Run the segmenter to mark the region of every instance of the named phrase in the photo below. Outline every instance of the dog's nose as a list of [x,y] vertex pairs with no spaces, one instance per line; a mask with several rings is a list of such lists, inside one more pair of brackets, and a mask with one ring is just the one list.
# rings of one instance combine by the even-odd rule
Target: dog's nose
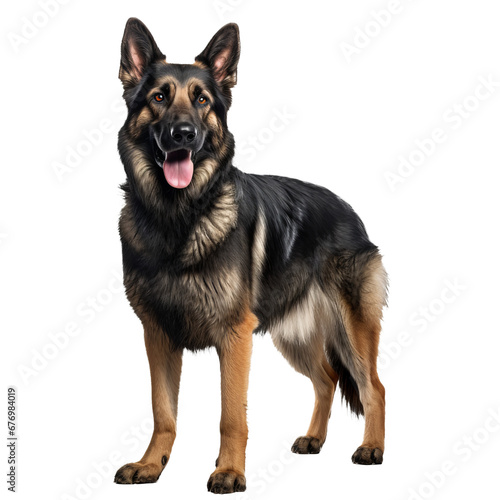
[[197,135],[197,131],[194,125],[188,122],[178,122],[172,126],[170,132],[172,137],[174,141],[180,145],[189,143],[193,141]]

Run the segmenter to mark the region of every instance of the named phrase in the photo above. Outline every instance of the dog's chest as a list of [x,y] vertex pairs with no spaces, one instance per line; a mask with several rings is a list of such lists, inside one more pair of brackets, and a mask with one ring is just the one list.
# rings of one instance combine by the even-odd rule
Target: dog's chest
[[241,304],[245,302],[244,289],[242,277],[238,269],[224,265],[219,265],[206,270],[185,272],[180,274],[174,274],[167,271],[160,271],[154,276],[145,276],[136,270],[125,274],[125,283],[128,297],[132,306],[140,318],[148,320],[152,317],[155,321],[177,346],[193,349],[199,349],[218,344],[236,322],[241,311]]
[[157,324],[180,346],[196,349],[219,343],[220,336],[234,324],[241,311],[241,306],[246,300],[243,269],[234,259],[228,259],[225,253],[237,220],[237,212],[234,203],[234,196],[224,193],[215,202],[210,212],[202,216],[182,244],[176,246],[181,249],[173,258],[177,264],[171,266],[164,257],[159,235],[148,233],[146,238],[137,231],[137,225],[128,206],[123,209],[120,224],[120,231],[124,248],[124,275],[127,295],[132,306],[142,320],[152,316]]

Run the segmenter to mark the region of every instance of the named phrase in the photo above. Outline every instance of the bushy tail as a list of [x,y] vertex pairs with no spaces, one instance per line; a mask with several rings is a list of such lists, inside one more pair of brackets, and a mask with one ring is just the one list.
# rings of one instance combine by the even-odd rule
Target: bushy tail
[[354,378],[349,370],[341,360],[335,348],[331,347],[327,349],[327,357],[330,364],[339,377],[338,384],[341,393],[342,399],[356,416],[364,415],[364,410],[360,399],[358,386]]
[[[358,383],[363,383],[364,376],[362,367],[358,365],[361,358],[360,354],[355,352],[346,331],[346,325],[357,325],[356,331],[350,332],[352,336],[356,335],[361,336],[360,340],[369,347],[369,352],[377,352],[382,309],[386,302],[387,290],[387,276],[381,262],[381,257],[376,248],[371,248],[366,251],[356,253],[337,256],[335,260],[335,272],[332,277],[336,287],[337,321],[331,338],[327,339],[327,356],[331,366],[337,373],[339,377],[338,384],[342,393],[342,397],[356,416],[365,414],[360,397]],[[375,366],[363,366],[366,371],[376,370],[376,359],[370,359],[364,363],[375,363]]]

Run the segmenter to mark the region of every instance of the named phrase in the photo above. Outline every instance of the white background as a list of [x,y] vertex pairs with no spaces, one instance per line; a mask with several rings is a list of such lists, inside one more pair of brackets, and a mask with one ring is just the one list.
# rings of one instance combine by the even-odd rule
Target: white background
[[[479,91],[483,101],[473,98],[481,78],[500,83],[500,8],[494,0],[402,0],[389,19],[375,14],[399,4],[387,1],[68,1],[43,25],[27,34],[26,22],[45,23],[39,1],[10,2],[4,8],[2,19],[2,137],[3,137],[0,191],[0,292],[4,391],[10,383],[18,387],[18,498],[74,499],[207,498],[206,483],[218,453],[220,408],[218,358],[213,351],[184,355],[177,437],[171,459],[157,485],[119,486],[112,483],[116,469],[126,462],[139,460],[148,444],[151,427],[150,381],[141,328],[114,276],[120,274],[121,250],[116,225],[123,201],[118,187],[125,177],[116,149],[116,133],[125,118],[120,106],[121,85],[118,79],[120,39],[128,16],[138,16],[151,29],[168,62],[191,62],[224,22],[235,21],[241,26],[242,51],[229,119],[238,147],[235,164],[246,172],[284,174],[327,186],[353,205],[364,220],[371,238],[380,247],[390,276],[390,307],[386,310],[379,361],[381,381],[387,386],[387,438],[384,465],[373,467],[354,466],[349,459],[362,440],[363,420],[355,420],[340,403],[338,393],[333,406],[329,436],[319,456],[293,456],[287,451],[296,437],[306,432],[313,406],[313,391],[309,381],[291,369],[266,337],[255,337],[248,410],[250,436],[247,450],[247,492],[241,498],[467,498],[498,492],[498,139],[500,135],[500,87]],[[406,158],[439,127],[446,138],[392,190],[387,180],[387,172],[396,173],[401,156]],[[65,164],[68,148],[81,148],[88,154],[71,171],[56,176],[55,165]],[[86,133],[100,127],[103,119],[106,131],[96,145],[83,145]],[[268,132],[277,110],[293,115],[279,131]],[[58,335],[62,347],[54,347],[54,337],[72,323],[78,328],[77,336]],[[259,151],[248,152],[250,137],[259,137]],[[101,301],[99,312],[89,313],[88,299]],[[467,118],[456,118],[460,106],[468,106]],[[348,62],[345,45],[358,43]]]

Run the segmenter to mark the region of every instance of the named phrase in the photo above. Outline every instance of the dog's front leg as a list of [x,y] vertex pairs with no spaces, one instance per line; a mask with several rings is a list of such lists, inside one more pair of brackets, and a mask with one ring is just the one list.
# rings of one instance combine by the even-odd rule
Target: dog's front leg
[[245,473],[245,453],[248,435],[246,412],[248,383],[252,345],[252,333],[257,325],[257,321],[254,315],[249,312],[242,323],[230,331],[218,350],[221,372],[221,399],[222,407],[220,427],[221,439],[220,450],[216,465],[216,469],[211,475],[207,486],[209,491],[216,493],[228,493],[245,491],[246,487]]
[[172,350],[167,336],[156,328],[145,323],[145,343],[150,366],[152,390],[152,399],[154,422],[154,431],[149,445],[143,457],[139,462],[126,464],[117,471],[115,478],[115,483],[127,484],[156,482],[164,468],[170,456],[176,433],[177,404],[182,363],[182,350]]

